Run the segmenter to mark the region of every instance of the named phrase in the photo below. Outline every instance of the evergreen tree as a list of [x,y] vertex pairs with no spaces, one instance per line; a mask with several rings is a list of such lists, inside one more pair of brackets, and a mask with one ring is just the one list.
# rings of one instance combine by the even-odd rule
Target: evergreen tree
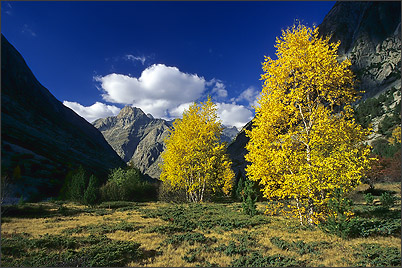
[[84,194],[84,200],[85,204],[92,206],[96,204],[98,200],[99,196],[98,180],[94,175],[90,175],[88,186]]
[[243,211],[247,214],[251,216],[253,216],[257,214],[256,206],[256,202],[258,197],[256,191],[254,187],[254,182],[247,179],[244,182],[244,186],[242,192],[242,198],[243,200],[242,205]]

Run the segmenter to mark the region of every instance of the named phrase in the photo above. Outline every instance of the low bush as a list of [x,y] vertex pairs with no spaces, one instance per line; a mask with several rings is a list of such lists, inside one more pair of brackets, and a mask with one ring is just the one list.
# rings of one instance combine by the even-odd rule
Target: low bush
[[222,204],[186,204],[182,205],[174,205],[163,207],[159,207],[156,209],[144,209],[140,208],[139,210],[144,216],[142,217],[160,218],[168,222],[168,225],[164,227],[158,227],[160,232],[164,232],[168,231],[173,232],[189,232],[197,228],[208,231],[217,228],[226,231],[269,223],[269,218],[265,215],[257,215],[250,218],[249,216],[234,210]]
[[373,205],[374,200],[374,196],[370,193],[368,193],[364,195],[364,199],[365,199],[367,205]]
[[124,266],[131,262],[140,258],[141,256],[139,249],[140,244],[129,241],[120,241],[112,240],[104,236],[97,236],[91,235],[87,237],[77,237],[54,235],[45,235],[38,238],[33,238],[27,235],[14,235],[11,237],[2,238],[2,246],[1,250],[2,256],[2,266],[7,266],[14,267],[18,266],[37,267],[47,266],[54,267],[62,266],[73,267],[86,267],[94,266],[99,267]]
[[321,253],[320,249],[330,248],[330,244],[326,241],[316,242],[305,243],[305,242],[301,240],[289,242],[281,239],[282,238],[276,237],[272,237],[270,240],[271,243],[281,249],[284,250],[294,251],[301,255],[308,254],[313,254],[317,255]]
[[352,266],[359,267],[368,267],[366,266],[375,267],[401,267],[401,252],[398,248],[394,247],[389,247],[383,246],[376,244],[370,244],[364,243],[355,248],[356,252],[354,254],[356,261]]
[[121,221],[117,223],[107,224],[104,223],[100,224],[92,224],[81,226],[76,226],[78,227],[64,229],[63,232],[70,235],[76,233],[88,233],[93,235],[100,234],[104,234],[111,233],[115,232],[119,230],[128,232],[138,230],[139,228],[143,228],[145,226],[138,226],[132,223],[130,223],[125,221]]
[[167,239],[162,242],[162,245],[166,245],[170,244],[174,246],[177,246],[184,242],[188,242],[190,245],[194,245],[194,243],[212,243],[217,241],[216,238],[208,238],[204,235],[200,233],[194,232],[187,232],[189,233],[180,234],[176,234],[171,236]]
[[301,261],[295,259],[291,257],[288,257],[277,254],[272,256],[264,256],[259,252],[254,252],[249,255],[243,256],[239,258],[232,261],[230,266],[233,267],[305,267],[305,263]]
[[244,232],[240,234],[232,234],[232,236],[237,240],[235,241],[230,241],[227,245],[225,244],[217,246],[219,247],[214,248],[215,251],[222,252],[226,255],[228,256],[232,256],[237,254],[244,255],[245,255],[255,250],[252,249],[258,246],[255,240],[255,236],[253,234],[246,232]]
[[392,207],[393,207],[397,199],[396,197],[392,195],[388,192],[384,192],[380,197],[381,206],[386,210],[388,210]]

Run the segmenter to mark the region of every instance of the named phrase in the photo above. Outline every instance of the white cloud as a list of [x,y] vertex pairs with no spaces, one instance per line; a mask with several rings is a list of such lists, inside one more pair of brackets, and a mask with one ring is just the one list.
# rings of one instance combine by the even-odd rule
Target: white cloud
[[146,58],[145,56],[135,56],[133,55],[129,54],[125,56],[126,61],[127,60],[130,60],[134,62],[136,61],[140,61],[142,64],[143,65],[145,64]]
[[171,109],[170,112],[170,116],[176,118],[182,117],[182,115],[184,111],[189,109],[189,107],[195,102],[187,102],[189,103],[184,103],[175,108]]
[[253,114],[252,113],[249,109],[242,105],[238,105],[234,103],[231,104],[227,103],[217,103],[218,112],[218,116],[221,120],[222,124],[228,126],[235,126],[239,129],[240,129],[253,118]]
[[84,106],[76,102],[63,101],[63,104],[68,107],[74,111],[79,115],[84,118],[89,122],[92,122],[96,120],[96,119],[103,118],[111,116],[114,116],[118,114],[120,110],[121,109],[115,106],[109,105],[108,105],[98,102],[90,106]]
[[194,74],[189,74],[181,72],[177,67],[169,67],[163,64],[154,64],[144,70],[139,78],[114,73],[101,77],[94,77],[95,81],[101,82],[102,91],[106,92],[102,95],[104,100],[109,102],[130,105],[140,108],[146,113],[150,113],[157,118],[170,118],[170,114],[177,115],[180,105],[194,101],[200,98],[205,89],[206,82],[204,78]]
[[218,98],[226,98],[228,95],[228,93],[226,89],[224,84],[221,82],[216,82],[214,87],[211,92],[216,94]]
[[26,24],[24,24],[21,32],[25,34],[28,34],[34,37],[36,37],[37,36],[35,32]]
[[243,100],[247,101],[250,108],[253,106],[257,106],[258,105],[257,101],[260,93],[252,86],[250,86],[250,87],[243,91],[235,100],[237,102],[243,101]]

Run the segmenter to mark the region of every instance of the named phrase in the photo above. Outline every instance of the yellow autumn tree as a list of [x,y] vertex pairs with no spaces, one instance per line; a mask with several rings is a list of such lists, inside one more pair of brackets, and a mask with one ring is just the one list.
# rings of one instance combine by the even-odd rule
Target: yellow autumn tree
[[234,177],[234,173],[231,169],[231,162],[226,154],[226,145],[220,142],[220,137],[223,128],[218,120],[216,106],[209,97],[208,100],[199,104],[195,103],[189,107],[189,109],[184,111],[182,119],[175,120],[169,136],[165,141],[166,148],[162,155],[163,162],[161,166],[162,170],[161,176],[161,180],[170,184],[176,189],[185,189],[187,200],[191,202],[202,202],[206,191],[211,190],[215,192],[220,187],[226,195],[228,194],[232,186],[232,181]]
[[329,43],[330,37],[323,38],[318,36],[318,27],[311,28],[301,25],[295,25],[282,32],[282,36],[276,40],[276,61],[267,56],[262,64],[264,73],[260,76],[264,83],[253,123],[254,129],[245,133],[251,138],[245,149],[249,151],[245,158],[251,163],[246,169],[247,174],[251,180],[257,181],[264,186],[263,195],[270,200],[290,201],[291,213],[300,220],[301,224],[307,223],[314,224],[321,217],[326,203],[336,188],[342,188],[345,193],[357,186],[364,170],[369,168],[369,160],[370,147],[363,142],[369,133],[354,121],[352,108],[350,104],[358,98],[354,86],[354,76],[349,68],[352,63],[348,60],[338,62],[337,50],[340,43]]

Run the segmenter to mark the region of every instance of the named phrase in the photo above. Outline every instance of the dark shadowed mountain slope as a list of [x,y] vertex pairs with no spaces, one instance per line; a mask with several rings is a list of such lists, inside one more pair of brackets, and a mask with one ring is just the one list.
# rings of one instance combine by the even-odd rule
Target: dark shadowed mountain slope
[[236,174],[240,172],[244,175],[245,173],[245,168],[247,164],[245,160],[244,155],[248,152],[245,148],[246,144],[248,143],[249,139],[246,135],[245,130],[251,130],[252,128],[252,120],[245,125],[228,146],[227,151],[231,160],[232,160],[232,168],[233,170]]
[[38,82],[20,54],[2,35],[1,40],[1,120],[2,176],[13,177],[16,194],[21,194],[25,197],[34,195],[38,198],[55,194],[62,184],[66,172],[71,168],[81,165],[90,172],[100,176],[106,175],[109,169],[126,165],[105,140],[100,132],[84,119],[58,101],[49,91]]

